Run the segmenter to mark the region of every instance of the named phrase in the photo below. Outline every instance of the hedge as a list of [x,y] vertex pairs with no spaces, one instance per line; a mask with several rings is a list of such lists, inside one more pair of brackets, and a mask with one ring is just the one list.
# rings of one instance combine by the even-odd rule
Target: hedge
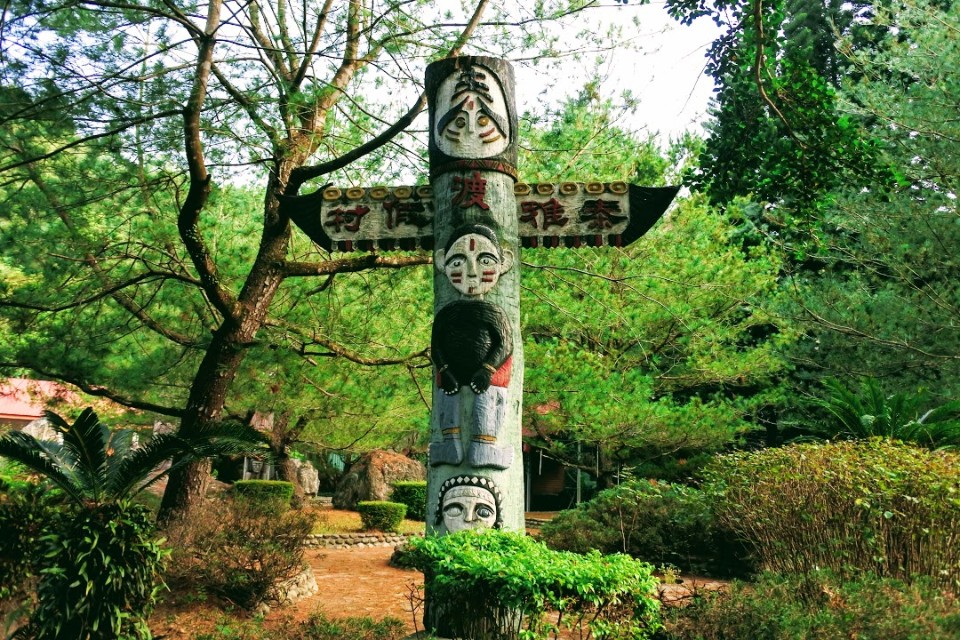
[[385,532],[398,532],[399,527],[405,516],[407,508],[404,504],[386,501],[361,501],[357,503],[357,512],[359,512],[364,530],[375,530]]
[[391,501],[407,505],[407,518],[419,521],[425,521],[426,517],[427,489],[427,481],[400,481],[392,484],[393,490],[391,497]]

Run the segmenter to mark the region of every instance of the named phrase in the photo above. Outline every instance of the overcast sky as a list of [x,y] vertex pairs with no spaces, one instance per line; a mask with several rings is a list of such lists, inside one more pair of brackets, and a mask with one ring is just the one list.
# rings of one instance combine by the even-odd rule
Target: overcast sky
[[[712,79],[703,74],[706,50],[719,33],[717,28],[709,19],[702,19],[690,26],[681,25],[668,16],[662,2],[641,5],[634,2],[626,5],[613,3],[589,11],[603,19],[620,23],[634,30],[631,22],[635,16],[639,21],[639,31],[636,35],[641,47],[640,52],[625,55],[605,56],[609,78],[600,90],[615,94],[627,88],[642,99],[637,114],[624,125],[638,131],[659,132],[663,142],[685,130],[700,131],[714,86]],[[521,112],[533,101],[542,100],[541,88],[534,89],[535,84],[556,81],[525,77],[524,69],[517,69],[518,77],[517,97]],[[582,88],[578,81],[587,79],[590,70],[571,61],[570,81],[546,94],[554,104],[561,98],[554,93],[571,94]]]

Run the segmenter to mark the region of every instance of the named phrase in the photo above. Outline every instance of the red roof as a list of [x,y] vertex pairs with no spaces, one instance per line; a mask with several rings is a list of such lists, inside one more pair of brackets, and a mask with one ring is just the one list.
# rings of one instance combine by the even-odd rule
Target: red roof
[[40,381],[17,378],[9,378],[4,381],[0,381],[0,420],[33,420],[44,416],[44,411],[50,404],[62,402],[75,403],[79,401],[79,397],[62,384],[49,381]]

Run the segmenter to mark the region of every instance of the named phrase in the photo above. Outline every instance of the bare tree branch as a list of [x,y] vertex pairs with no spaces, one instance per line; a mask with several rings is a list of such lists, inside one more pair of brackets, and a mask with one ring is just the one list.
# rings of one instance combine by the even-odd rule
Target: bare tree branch
[[236,320],[240,313],[237,302],[229,292],[222,287],[216,266],[200,234],[198,227],[199,216],[207,201],[210,191],[210,178],[205,165],[201,133],[201,114],[213,63],[213,54],[216,42],[215,33],[219,25],[219,14],[223,0],[210,0],[207,21],[203,35],[199,37],[199,50],[195,81],[186,106],[183,111],[184,125],[185,154],[189,168],[190,184],[187,196],[180,209],[178,220],[179,233],[198,273],[204,290],[211,302],[225,318]]
[[329,275],[340,273],[349,273],[378,268],[405,268],[410,266],[432,264],[432,255],[402,256],[386,256],[375,254],[368,254],[315,263],[299,262],[283,262],[277,266],[285,277],[299,277]]
[[[380,134],[345,154],[322,164],[295,169],[292,174],[286,193],[294,196],[305,181],[325,175],[342,168],[356,161],[388,143],[413,122],[426,105],[426,94],[422,92],[410,109],[396,122]],[[453,47],[447,53],[447,57],[454,57],[460,54],[463,48],[480,23],[483,14],[488,4],[488,0],[480,0],[470,20],[465,26]]]

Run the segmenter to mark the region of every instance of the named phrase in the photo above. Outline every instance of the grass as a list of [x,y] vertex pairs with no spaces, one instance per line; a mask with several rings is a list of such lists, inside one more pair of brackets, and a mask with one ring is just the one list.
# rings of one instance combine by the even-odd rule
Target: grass
[[[316,517],[313,533],[318,534],[349,533],[359,533],[364,532],[359,512],[326,508],[320,508],[315,511]],[[424,533],[426,523],[413,520],[406,519],[400,524],[399,531],[403,534],[409,534]]]

